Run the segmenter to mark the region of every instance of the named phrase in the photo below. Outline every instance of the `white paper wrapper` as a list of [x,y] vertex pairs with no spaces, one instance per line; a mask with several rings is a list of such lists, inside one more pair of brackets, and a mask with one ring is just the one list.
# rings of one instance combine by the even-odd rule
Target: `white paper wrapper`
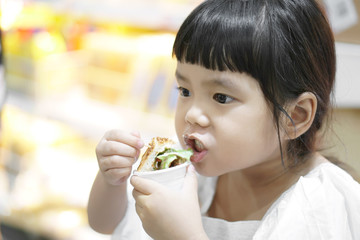
[[190,163],[188,162],[177,166],[166,169],[153,171],[141,172],[134,170],[133,175],[153,180],[166,186],[172,189],[179,190],[181,190],[183,185],[185,174],[186,176],[187,167]]

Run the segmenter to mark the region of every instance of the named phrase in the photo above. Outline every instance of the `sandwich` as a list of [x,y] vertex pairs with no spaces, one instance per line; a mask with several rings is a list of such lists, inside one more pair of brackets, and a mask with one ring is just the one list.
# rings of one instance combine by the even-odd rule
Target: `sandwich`
[[170,168],[190,161],[190,157],[194,154],[192,149],[183,150],[185,149],[180,149],[174,141],[168,138],[154,137],[150,143],[147,149],[143,155],[139,166],[136,170],[142,172],[148,171],[152,171]]

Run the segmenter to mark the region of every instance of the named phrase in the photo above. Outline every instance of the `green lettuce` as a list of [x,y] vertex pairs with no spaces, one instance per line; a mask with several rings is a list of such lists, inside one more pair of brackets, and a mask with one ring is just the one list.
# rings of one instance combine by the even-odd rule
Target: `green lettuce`
[[166,148],[163,152],[158,154],[156,158],[158,162],[159,160],[162,161],[154,166],[154,170],[165,169],[171,167],[171,164],[176,160],[175,165],[179,165],[184,163],[190,161],[190,157],[194,154],[192,149],[183,150],[183,149],[180,150],[170,149]]

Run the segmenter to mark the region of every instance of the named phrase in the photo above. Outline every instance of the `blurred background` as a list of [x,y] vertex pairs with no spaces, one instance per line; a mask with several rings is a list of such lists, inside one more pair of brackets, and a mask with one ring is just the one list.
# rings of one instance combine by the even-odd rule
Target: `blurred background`
[[[89,192],[98,169],[94,148],[107,129],[118,128],[140,131],[146,142],[153,136],[174,137],[173,117],[177,94],[174,79],[175,60],[170,56],[176,31],[187,15],[202,0],[5,0],[1,0],[1,51],[3,56],[0,69],[0,104],[5,99],[2,109],[0,149],[0,221],[3,240],[52,239],[56,240],[109,239],[111,237],[95,233],[87,224],[86,207]],[[328,152],[350,165],[355,173],[360,171],[360,21],[360,0],[327,0],[322,2],[326,7],[337,40],[338,69],[335,96],[334,124],[327,137]],[[7,85],[7,93],[3,92],[5,81]]]

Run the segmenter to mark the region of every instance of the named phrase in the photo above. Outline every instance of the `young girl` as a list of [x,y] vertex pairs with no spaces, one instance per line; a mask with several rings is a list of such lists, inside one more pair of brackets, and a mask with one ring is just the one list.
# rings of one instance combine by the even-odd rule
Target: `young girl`
[[184,22],[176,37],[173,52],[178,61],[176,72],[179,94],[175,123],[178,139],[184,148],[191,147],[195,152],[181,192],[173,191],[153,181],[132,176],[130,180],[133,190],[126,185],[131,172],[133,164],[144,144],[139,133],[114,130],[107,132],[96,148],[100,170],[90,195],[88,210],[90,224],[96,231],[113,234],[113,239],[146,239],[148,235],[155,239],[360,239],[360,185],[348,174],[319,153],[320,130],[326,128],[324,124],[330,105],[330,99],[335,77],[335,58],[334,39],[325,15],[315,0],[207,0],[195,9]]

